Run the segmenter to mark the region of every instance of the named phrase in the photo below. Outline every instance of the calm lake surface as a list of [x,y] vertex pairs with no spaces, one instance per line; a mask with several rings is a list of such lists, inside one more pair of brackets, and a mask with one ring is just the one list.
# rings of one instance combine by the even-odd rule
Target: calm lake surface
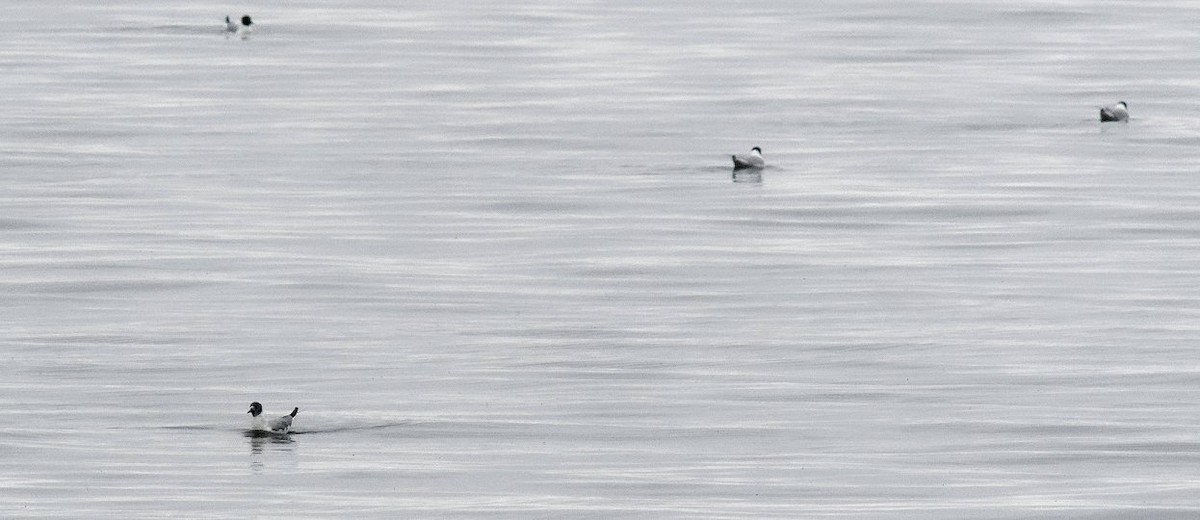
[[[118,5],[14,0],[6,6],[0,54],[0,516],[16,518],[1082,518],[1195,518],[1200,509],[1200,12],[1195,2],[974,1],[508,2],[273,1],[248,4],[127,1]],[[251,400],[278,416],[298,405],[294,435],[246,438]],[[768,169],[732,175],[729,155],[762,146]],[[1126,124],[1099,124],[1096,107],[1125,100],[1134,118]],[[248,39],[223,35],[223,17],[247,13],[256,21]]]

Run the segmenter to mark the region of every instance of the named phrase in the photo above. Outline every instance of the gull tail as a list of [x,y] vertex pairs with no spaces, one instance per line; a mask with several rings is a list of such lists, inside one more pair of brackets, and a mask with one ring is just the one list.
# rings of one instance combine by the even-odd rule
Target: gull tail
[[294,418],[297,414],[299,410],[298,407],[295,407],[291,413],[290,412],[289,416]]

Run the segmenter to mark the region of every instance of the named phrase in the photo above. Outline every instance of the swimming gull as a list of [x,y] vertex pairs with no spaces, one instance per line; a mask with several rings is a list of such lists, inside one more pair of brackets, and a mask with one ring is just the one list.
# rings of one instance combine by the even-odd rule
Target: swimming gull
[[1127,108],[1127,104],[1122,100],[1115,105],[1103,107],[1100,108],[1100,118],[1101,122],[1119,122],[1128,121],[1129,115]]
[[264,431],[276,433],[287,433],[290,429],[293,419],[298,414],[298,407],[294,408],[290,414],[277,418],[268,420],[262,416],[263,409],[261,404],[257,402],[252,402],[248,413],[252,414],[251,426],[251,430],[258,431]]
[[731,155],[735,170],[739,169],[754,168],[763,168],[765,164],[760,147],[754,147],[749,154],[745,154]]
[[247,35],[250,31],[253,23],[251,17],[245,14],[240,20],[240,24],[231,20],[229,16],[224,17],[226,25],[225,32],[230,33],[242,34],[243,36]]

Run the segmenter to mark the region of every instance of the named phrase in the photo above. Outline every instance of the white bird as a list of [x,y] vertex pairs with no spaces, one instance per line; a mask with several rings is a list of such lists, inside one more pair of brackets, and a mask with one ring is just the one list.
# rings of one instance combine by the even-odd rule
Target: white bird
[[251,17],[245,14],[240,20],[240,24],[231,20],[229,16],[224,17],[226,25],[225,32],[228,33],[240,34],[245,38],[251,30],[251,27],[253,23]]
[[1115,105],[1103,107],[1100,108],[1100,118],[1101,122],[1119,122],[1128,121],[1129,115],[1127,108],[1127,104],[1122,100]]
[[735,170],[750,168],[762,168],[766,165],[759,147],[754,147],[749,154],[745,154],[731,155]]
[[262,414],[263,409],[261,404],[257,402],[252,402],[248,413],[252,415],[251,424],[251,430],[278,433],[287,433],[290,429],[293,419],[298,414],[298,407],[294,408],[290,414],[274,419],[267,420]]

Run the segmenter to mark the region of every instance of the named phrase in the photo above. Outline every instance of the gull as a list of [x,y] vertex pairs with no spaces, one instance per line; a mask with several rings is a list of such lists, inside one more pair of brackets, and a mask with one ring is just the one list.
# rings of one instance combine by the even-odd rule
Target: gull
[[241,34],[244,36],[250,32],[252,23],[251,16],[245,15],[240,19],[240,24],[231,20],[229,16],[224,17],[226,25],[225,32],[228,33],[236,33]]
[[1128,120],[1129,116],[1127,109],[1127,105],[1123,100],[1114,105],[1100,108],[1100,118],[1101,122],[1111,122],[1118,121],[1123,122]]
[[758,147],[754,147],[749,154],[745,154],[731,155],[735,170],[750,168],[762,168],[766,165],[761,154],[761,149]]
[[257,402],[252,402],[248,413],[252,414],[251,426],[251,430],[256,431],[263,431],[277,433],[287,433],[290,429],[293,419],[298,414],[298,407],[294,408],[290,414],[274,419],[268,420],[262,416],[262,405]]

